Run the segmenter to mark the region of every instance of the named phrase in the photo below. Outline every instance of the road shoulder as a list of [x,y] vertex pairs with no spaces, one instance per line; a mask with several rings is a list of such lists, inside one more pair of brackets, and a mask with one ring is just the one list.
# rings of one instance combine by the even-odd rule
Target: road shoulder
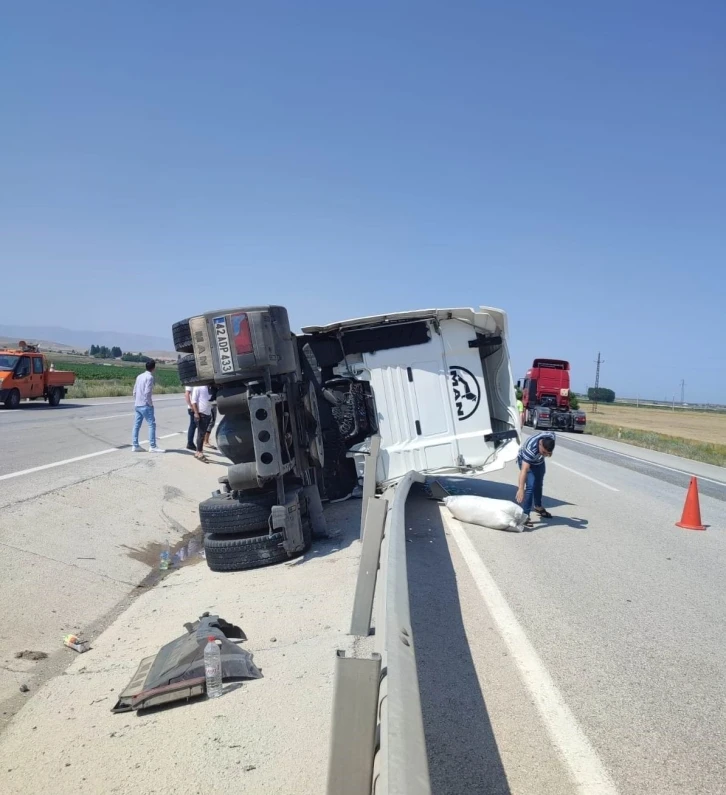
[[[325,788],[335,649],[352,650],[352,639],[347,634],[360,546],[356,540],[360,503],[356,501],[330,507],[326,512],[329,527],[342,531],[338,539],[316,543],[308,555],[289,564],[232,574],[213,574],[203,562],[172,573],[158,587],[141,596],[63,674],[46,683],[17,716],[0,739],[0,763],[5,770],[5,793],[26,793],[31,780],[34,790],[73,793],[80,791],[138,793],[159,792],[240,791],[274,793],[319,793]],[[141,659],[183,632],[183,625],[207,610],[241,626],[250,640],[245,644],[265,677],[232,689],[216,701],[203,700],[162,710],[114,715],[109,711]]]

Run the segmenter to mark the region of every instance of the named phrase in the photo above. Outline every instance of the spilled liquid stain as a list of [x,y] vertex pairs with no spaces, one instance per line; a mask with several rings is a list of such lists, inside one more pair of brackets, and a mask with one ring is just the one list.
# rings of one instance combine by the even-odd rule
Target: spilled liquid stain
[[[195,564],[203,560],[199,552],[203,547],[203,535],[200,525],[193,531],[186,533],[175,544],[169,543],[170,559],[169,571]],[[162,551],[166,550],[166,543],[151,542],[143,546],[135,547],[124,545],[120,545],[126,552],[127,557],[144,564],[153,570],[158,570]],[[184,559],[180,560],[180,554],[183,549],[185,553]],[[158,572],[162,575],[166,572]]]

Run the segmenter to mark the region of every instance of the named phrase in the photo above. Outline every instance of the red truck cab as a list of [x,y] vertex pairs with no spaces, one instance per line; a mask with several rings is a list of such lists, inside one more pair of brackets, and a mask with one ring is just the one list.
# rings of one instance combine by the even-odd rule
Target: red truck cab
[[54,371],[45,356],[37,350],[36,346],[21,342],[16,350],[0,350],[0,401],[6,408],[13,409],[18,407],[23,399],[35,400],[44,399],[52,406],[57,406],[66,394],[67,388],[75,383],[75,374],[68,371]]
[[569,430],[582,433],[585,429],[586,417],[585,412],[570,409],[570,366],[569,361],[539,358],[534,360],[532,367],[528,370],[523,384],[524,424],[538,429]]

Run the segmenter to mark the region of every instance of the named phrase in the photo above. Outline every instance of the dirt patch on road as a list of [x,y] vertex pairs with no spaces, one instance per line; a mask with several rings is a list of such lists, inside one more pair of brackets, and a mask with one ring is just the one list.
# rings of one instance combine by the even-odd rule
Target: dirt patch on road
[[726,445],[726,414],[693,411],[627,407],[599,404],[597,414],[588,409],[588,419],[600,423],[653,432],[708,443]]

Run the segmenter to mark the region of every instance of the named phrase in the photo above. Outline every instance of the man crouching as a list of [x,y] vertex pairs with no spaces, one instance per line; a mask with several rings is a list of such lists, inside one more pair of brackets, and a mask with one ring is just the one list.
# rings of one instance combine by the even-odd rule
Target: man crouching
[[551,518],[551,514],[542,507],[543,493],[543,483],[546,470],[545,459],[551,457],[555,446],[555,437],[553,432],[543,432],[532,436],[521,445],[517,459],[517,463],[520,471],[516,501],[521,504],[526,518],[524,527],[533,527],[530,515],[532,509],[543,518]]

